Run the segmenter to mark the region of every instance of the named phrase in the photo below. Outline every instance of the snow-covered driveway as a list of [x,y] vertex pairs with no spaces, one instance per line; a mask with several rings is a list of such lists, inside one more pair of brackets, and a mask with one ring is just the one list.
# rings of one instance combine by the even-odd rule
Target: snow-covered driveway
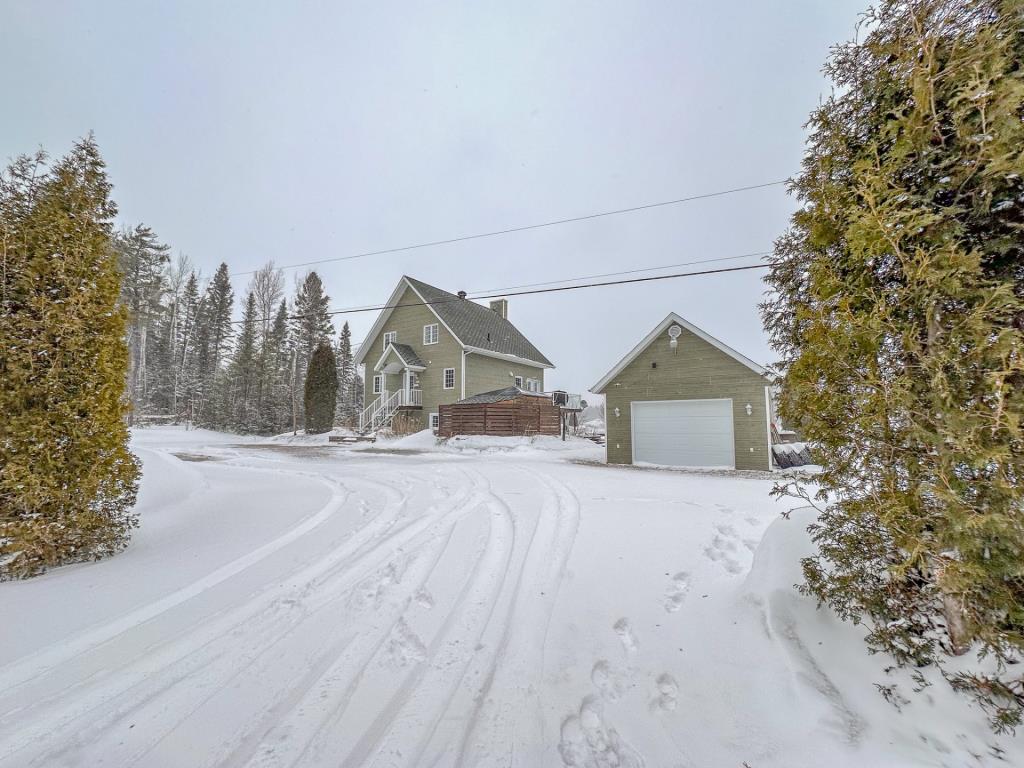
[[[787,506],[768,499],[771,480],[572,465],[534,452],[489,454],[391,454],[306,446],[239,444],[237,437],[154,428],[134,438],[145,468],[140,506],[144,522],[130,549],[109,561],[63,568],[29,582],[0,585],[0,616],[17,616],[0,637],[0,767],[44,766],[696,766],[942,765],[942,749],[979,748],[976,737],[948,733],[940,716],[929,714],[942,741],[909,719],[901,730],[871,683],[879,663],[853,660],[840,680],[829,672],[828,659],[865,657],[855,631],[840,628],[790,592],[749,583],[786,569],[777,565],[747,577],[764,530]],[[808,635],[797,627],[800,619],[823,624]]]

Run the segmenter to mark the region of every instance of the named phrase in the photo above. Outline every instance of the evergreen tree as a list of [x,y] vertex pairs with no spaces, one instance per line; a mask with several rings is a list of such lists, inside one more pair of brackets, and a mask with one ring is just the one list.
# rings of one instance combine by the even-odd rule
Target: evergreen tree
[[260,431],[272,434],[280,433],[290,428],[292,419],[291,364],[292,353],[287,344],[288,324],[287,304],[283,299],[279,305],[269,332],[265,349],[266,386],[260,421]]
[[298,381],[304,381],[306,370],[314,351],[321,342],[330,341],[333,333],[329,312],[330,297],[325,293],[321,280],[316,272],[309,272],[299,285],[293,305],[292,331],[294,344],[298,354]]
[[218,409],[228,400],[227,394],[219,385],[222,380],[222,366],[230,350],[233,333],[232,316],[234,296],[226,264],[221,263],[210,282],[197,309],[196,372],[195,397],[196,401],[195,416],[197,422],[209,426],[225,426],[228,414]]
[[147,391],[145,405],[147,411],[163,414],[177,414],[178,374],[177,361],[179,346],[182,341],[183,321],[188,310],[183,308],[184,294],[191,268],[188,258],[180,254],[177,260],[165,266],[162,284],[162,294],[151,309],[154,326],[147,355]]
[[339,423],[351,428],[359,414],[356,405],[357,396],[355,391],[356,371],[353,355],[351,340],[351,332],[347,321],[343,324],[339,337],[337,351],[338,375],[338,387],[337,414]]
[[169,247],[161,243],[149,227],[140,224],[131,229],[124,229],[114,237],[113,243],[121,270],[121,301],[128,311],[128,325],[127,340],[129,352],[128,394],[133,410],[147,407],[152,377],[148,362],[149,350],[149,335],[153,332],[162,312],[161,301],[165,286],[164,268],[169,261]]
[[812,114],[808,154],[793,187],[804,203],[775,249],[769,280],[775,292],[762,309],[774,346],[782,354],[782,411],[818,449],[823,514],[811,530],[820,554],[804,562],[806,588],[845,619],[869,622],[868,645],[904,663],[948,665],[948,657],[973,649],[998,661],[984,674],[962,659],[948,676],[955,686],[973,691],[1000,729],[1019,724],[1024,706],[1024,675],[1012,665],[1024,650],[1024,187],[1024,22],[1019,1],[887,0],[872,14],[866,39],[839,47],[827,67],[837,92]]
[[197,324],[200,307],[198,280],[195,272],[191,272],[185,284],[180,302],[180,319],[175,340],[173,413],[178,414],[185,412],[191,417],[192,413],[192,405],[195,398],[198,380],[198,356],[197,352],[198,338]]
[[247,293],[241,326],[235,349],[224,385],[224,395],[226,399],[226,420],[224,425],[230,429],[242,433],[258,432],[257,386],[258,382],[258,326],[259,320],[255,294],[251,291]]
[[0,579],[29,576],[57,564],[103,557],[124,547],[138,518],[133,511],[139,469],[128,448],[124,395],[128,361],[125,339],[125,312],[118,304],[120,272],[111,242],[115,206],[109,198],[110,186],[95,141],[90,137],[77,143],[71,153],[49,170],[42,155],[18,159],[0,178],[0,377],[0,414]]
[[261,415],[260,424],[260,431],[272,431],[277,419],[273,414],[274,406],[270,401],[273,397],[273,388],[276,377],[279,351],[276,347],[276,339],[272,337],[274,314],[284,294],[284,277],[282,271],[274,268],[272,261],[255,273],[250,288],[255,300],[256,310],[259,318],[256,390],[256,410]]
[[316,348],[308,366],[304,391],[304,404],[306,433],[315,434],[330,431],[333,426],[338,386],[337,367],[334,353],[329,343],[321,342]]

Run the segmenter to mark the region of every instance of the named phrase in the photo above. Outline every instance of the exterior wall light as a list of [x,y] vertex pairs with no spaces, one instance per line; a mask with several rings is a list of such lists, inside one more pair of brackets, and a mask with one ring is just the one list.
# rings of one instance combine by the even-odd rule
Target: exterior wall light
[[674,353],[677,349],[678,343],[678,338],[681,334],[681,328],[677,325],[672,325],[668,330],[668,334],[670,338],[670,348]]
[[614,407],[614,414],[617,419],[620,415],[620,410],[617,406],[615,409]]
[[752,414],[752,405],[748,402],[745,407],[746,414],[749,416],[753,415]]

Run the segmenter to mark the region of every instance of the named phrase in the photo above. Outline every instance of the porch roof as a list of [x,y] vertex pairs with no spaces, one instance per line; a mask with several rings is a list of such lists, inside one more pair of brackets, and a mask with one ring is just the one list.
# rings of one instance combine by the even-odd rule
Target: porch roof
[[422,370],[426,367],[423,362],[409,345],[394,342],[390,342],[384,351],[374,368],[375,371],[379,371],[388,358],[389,354],[393,353],[404,367],[415,370]]

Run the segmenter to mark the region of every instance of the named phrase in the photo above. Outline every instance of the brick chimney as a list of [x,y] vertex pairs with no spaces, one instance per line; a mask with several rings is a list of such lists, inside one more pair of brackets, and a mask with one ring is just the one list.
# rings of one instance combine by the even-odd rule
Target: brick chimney
[[508,300],[503,298],[490,301],[490,309],[499,314],[502,318],[507,319],[508,315]]

